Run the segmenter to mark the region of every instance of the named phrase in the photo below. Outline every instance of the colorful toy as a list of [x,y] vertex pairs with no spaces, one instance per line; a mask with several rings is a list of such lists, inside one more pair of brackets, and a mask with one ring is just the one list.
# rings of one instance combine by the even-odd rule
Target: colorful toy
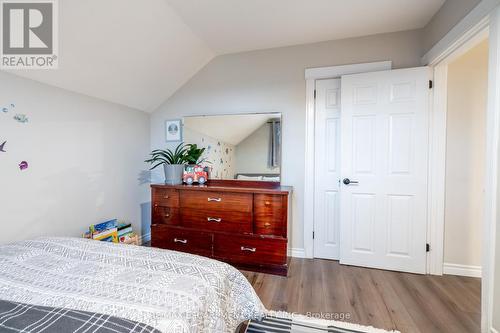
[[207,168],[205,168],[199,165],[186,165],[184,170],[183,177],[183,181],[187,184],[189,185],[195,183],[204,184],[208,179],[208,172]]

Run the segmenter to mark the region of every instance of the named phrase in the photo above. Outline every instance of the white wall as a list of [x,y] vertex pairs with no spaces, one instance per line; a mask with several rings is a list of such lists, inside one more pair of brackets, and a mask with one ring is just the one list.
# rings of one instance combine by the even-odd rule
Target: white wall
[[484,190],[486,111],[488,75],[488,42],[484,41],[449,65],[448,74],[448,103],[447,126],[445,222],[445,233],[444,262],[454,264],[470,266],[481,266],[481,250]]
[[496,263],[495,267],[493,267],[494,271],[494,288],[493,293],[494,291],[493,304],[493,317],[492,319],[493,323],[493,327],[500,333],[500,264],[497,263],[500,257],[500,230],[499,232],[500,227],[497,225],[495,253]]
[[[418,66],[422,52],[420,31],[402,32],[288,47],[240,53],[216,57],[157,110],[153,114],[151,120],[151,138],[152,148],[165,147],[164,136],[164,120],[191,115],[206,115],[263,112],[281,112],[283,128],[282,133],[282,184],[294,186],[291,209],[292,215],[289,225],[291,232],[290,246],[294,248],[303,248],[304,165],[305,115],[305,87],[304,70],[309,67],[315,67],[388,60],[392,60],[395,68]],[[161,174],[156,173],[153,181],[162,181]]]
[[[149,206],[145,203],[143,212],[140,205],[149,201],[149,184],[141,185],[141,170],[148,168],[143,162],[149,151],[149,115],[136,110],[73,93],[9,74],[0,71],[0,143],[7,139],[6,152],[0,152],[0,220],[1,226],[0,243],[43,235],[80,236],[90,224],[107,219],[116,218],[133,223],[135,230],[141,234],[141,221],[146,218],[144,230],[148,230]],[[23,125],[12,119],[16,112],[28,115],[29,122]],[[29,164],[29,169],[19,171],[18,163],[25,159]],[[1,112],[1,107],[15,103],[15,108],[6,113]]]
[[430,49],[440,40],[464,17],[482,0],[447,0],[440,9],[433,17],[422,31],[423,45],[424,53]]
[[494,295],[493,300],[493,317],[492,319],[493,323],[493,327],[500,333],[500,266],[499,262],[500,256],[500,229],[499,224],[497,224],[496,231],[495,256],[495,267],[493,267],[494,273],[493,291]]
[[273,168],[269,167],[269,152],[271,124],[269,123],[265,123],[250,135],[238,144],[235,149],[236,173],[253,173],[276,174],[280,173],[279,167]]

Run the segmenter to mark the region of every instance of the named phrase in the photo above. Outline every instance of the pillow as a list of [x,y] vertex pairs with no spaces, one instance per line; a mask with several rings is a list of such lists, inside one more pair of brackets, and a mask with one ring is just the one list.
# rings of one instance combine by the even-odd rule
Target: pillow
[[238,175],[237,178],[239,180],[246,180],[263,181],[262,176],[252,176]]

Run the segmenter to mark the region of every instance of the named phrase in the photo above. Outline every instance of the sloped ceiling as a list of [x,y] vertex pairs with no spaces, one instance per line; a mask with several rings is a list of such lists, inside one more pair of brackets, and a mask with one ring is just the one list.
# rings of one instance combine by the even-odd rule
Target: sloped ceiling
[[209,61],[213,58],[214,54],[209,48],[181,19],[165,0],[59,0],[59,43],[60,47],[59,66],[58,70],[40,70],[12,71],[12,73],[70,90],[145,111],[153,111]]
[[221,54],[315,42],[395,31],[423,28],[445,0],[206,0],[60,0],[59,5],[59,70],[42,70],[10,71],[15,74],[65,89],[149,112],[153,111],[214,57]]
[[208,136],[233,145],[237,145],[259,128],[270,119],[281,118],[281,114],[277,113],[272,113],[268,114],[255,114],[233,115],[184,117],[184,126],[189,129]]
[[331,40],[390,32],[423,28],[446,0],[207,0],[167,0],[193,30],[199,36],[218,54],[230,53]]

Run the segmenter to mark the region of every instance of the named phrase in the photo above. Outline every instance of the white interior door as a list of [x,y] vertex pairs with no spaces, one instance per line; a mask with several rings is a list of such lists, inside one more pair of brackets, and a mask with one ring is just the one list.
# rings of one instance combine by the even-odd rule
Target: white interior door
[[340,165],[340,109],[341,105],[340,101],[341,93],[340,89],[341,79],[316,80],[315,121],[315,165],[314,218],[314,257],[339,260],[339,219],[340,197],[339,193]]
[[350,75],[342,77],[341,154],[341,238],[340,261],[344,264],[418,273],[426,273],[426,236],[428,149],[428,120],[429,92],[428,81],[431,73],[427,67],[414,68]]

